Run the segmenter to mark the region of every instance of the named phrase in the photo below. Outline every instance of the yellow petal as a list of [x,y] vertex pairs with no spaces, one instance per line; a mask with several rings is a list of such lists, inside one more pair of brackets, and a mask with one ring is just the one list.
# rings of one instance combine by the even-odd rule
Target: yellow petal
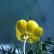
[[23,41],[23,36],[16,27],[16,36],[17,40],[22,41],[23,43],[24,39]]
[[42,36],[44,32],[44,29],[43,28],[39,26],[39,27],[34,30],[34,35],[37,36]]
[[31,36],[28,40],[29,43],[32,44],[33,44],[39,41],[40,39],[40,37]]
[[17,29],[23,34],[27,28],[27,21],[23,19],[22,19],[18,21],[17,20],[16,26],[17,24]]
[[37,22],[33,20],[29,20],[28,23],[28,27],[27,25],[28,32],[33,32],[38,26]]

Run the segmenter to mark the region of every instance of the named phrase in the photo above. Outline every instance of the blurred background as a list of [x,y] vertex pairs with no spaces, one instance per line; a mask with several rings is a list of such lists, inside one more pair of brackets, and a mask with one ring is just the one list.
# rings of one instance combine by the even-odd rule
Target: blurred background
[[54,0],[0,0],[0,43],[9,43],[16,38],[15,35],[15,27],[16,21],[22,18],[28,20],[30,19],[30,17],[35,20],[39,23],[39,25],[43,26],[45,29],[45,36],[44,34],[43,39],[45,39],[47,35],[47,37],[50,36],[53,40],[54,38]]

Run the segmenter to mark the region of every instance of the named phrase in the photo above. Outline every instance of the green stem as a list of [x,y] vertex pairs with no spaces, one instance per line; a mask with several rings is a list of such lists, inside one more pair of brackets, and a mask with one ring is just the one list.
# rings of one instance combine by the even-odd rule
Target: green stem
[[24,54],[25,54],[26,42],[28,38],[28,36],[24,36],[24,47],[23,45]]

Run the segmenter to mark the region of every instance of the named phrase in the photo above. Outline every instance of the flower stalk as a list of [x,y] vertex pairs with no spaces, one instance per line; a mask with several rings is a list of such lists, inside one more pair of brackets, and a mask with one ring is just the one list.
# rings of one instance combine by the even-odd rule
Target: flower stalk
[[24,36],[24,47],[23,45],[24,54],[25,54],[26,47],[26,43],[28,38],[28,36]]

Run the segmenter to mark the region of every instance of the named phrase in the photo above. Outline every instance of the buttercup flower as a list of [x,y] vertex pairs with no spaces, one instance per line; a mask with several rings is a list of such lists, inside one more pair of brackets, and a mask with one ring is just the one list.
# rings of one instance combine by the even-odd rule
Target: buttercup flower
[[16,22],[16,36],[18,40],[24,42],[24,37],[28,37],[27,40],[30,44],[36,43],[36,42],[40,40],[40,38],[44,32],[44,29],[41,27],[40,27],[36,21],[32,20],[27,21],[23,19],[19,20]]

